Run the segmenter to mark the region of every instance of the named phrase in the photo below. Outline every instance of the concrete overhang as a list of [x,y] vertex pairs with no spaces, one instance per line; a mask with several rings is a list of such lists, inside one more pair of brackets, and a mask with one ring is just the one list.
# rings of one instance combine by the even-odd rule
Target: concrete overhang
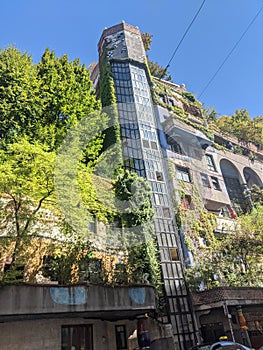
[[0,322],[4,322],[20,320],[66,317],[98,318],[107,320],[130,319],[143,314],[151,312],[155,310],[155,291],[153,286],[142,285],[138,286],[119,286],[115,287],[96,285],[78,285],[66,286],[21,284],[23,285],[16,285],[4,286],[0,288]]
[[227,194],[211,189],[212,190],[208,192],[208,195],[204,190],[204,193],[202,193],[204,202],[205,204],[205,208],[210,211],[218,211],[227,205],[229,205],[232,203],[227,195]]
[[217,308],[223,306],[226,302],[228,306],[244,305],[263,305],[263,288],[251,287],[220,287],[200,292],[191,293],[195,311],[199,311],[204,310],[209,310],[213,308]]
[[213,144],[213,141],[200,131],[190,125],[187,124],[177,119],[171,118],[170,118],[164,122],[164,129],[165,133],[176,140],[181,139],[190,144],[199,148],[205,149]]

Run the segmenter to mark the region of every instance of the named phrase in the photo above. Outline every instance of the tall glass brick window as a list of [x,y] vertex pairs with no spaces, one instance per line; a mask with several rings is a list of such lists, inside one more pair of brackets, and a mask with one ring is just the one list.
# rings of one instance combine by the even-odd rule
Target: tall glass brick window
[[[150,89],[145,70],[135,64],[120,61],[116,62],[112,61],[111,64],[116,90],[116,94],[118,105],[118,113],[121,130],[122,151],[124,162],[124,167],[147,179],[152,189],[152,196],[151,200],[155,213],[154,223],[161,259],[162,272],[166,294],[168,301],[167,306],[169,309],[169,317],[178,341],[179,341],[178,349],[182,350],[188,347],[189,339],[193,339],[194,335],[194,327],[186,288],[183,274],[182,259],[180,247],[180,241],[175,227],[175,223],[173,215],[173,208],[168,190],[168,167],[164,161],[164,157],[159,142],[156,117],[152,103]],[[119,341],[121,341],[122,332],[119,332]],[[190,173],[188,177],[185,181],[190,181]],[[163,321],[168,322],[165,316]],[[184,322],[183,317],[189,321]]]
[[113,73],[116,92],[117,100],[118,103],[125,103],[134,102],[132,89],[130,72],[128,63],[121,63],[121,64],[114,62],[112,62],[112,73]]

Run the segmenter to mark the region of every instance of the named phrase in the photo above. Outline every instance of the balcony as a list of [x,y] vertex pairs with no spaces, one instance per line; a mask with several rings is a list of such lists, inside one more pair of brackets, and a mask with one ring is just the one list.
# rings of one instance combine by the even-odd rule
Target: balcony
[[93,285],[79,285],[65,286],[20,284],[16,285],[4,286],[0,288],[0,322],[4,322],[20,320],[25,320],[47,318],[70,317],[97,318],[108,320],[115,320],[133,317],[155,310],[155,298],[154,287],[148,285],[132,286],[120,286],[116,287]]
[[221,217],[217,216],[217,221],[216,232],[225,233],[230,233],[235,231],[237,223],[233,219],[224,217]]

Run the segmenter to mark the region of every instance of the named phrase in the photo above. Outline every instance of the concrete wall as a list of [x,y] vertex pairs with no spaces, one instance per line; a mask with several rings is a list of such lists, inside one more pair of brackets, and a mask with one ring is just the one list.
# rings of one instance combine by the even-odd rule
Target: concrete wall
[[77,285],[66,287],[45,285],[47,286],[33,285],[15,285],[2,287],[0,290],[0,321],[4,321],[7,319],[11,321],[18,317],[22,318],[24,314],[33,318],[45,314],[47,315],[77,313],[82,313],[87,316],[95,313],[102,314],[104,311],[106,318],[106,313],[110,313],[109,317],[125,317],[128,315],[140,315],[155,309],[155,299],[154,288],[150,286],[110,287],[95,285]]
[[130,321],[113,323],[111,322],[96,320],[85,320],[81,318],[69,318],[67,319],[58,319],[40,320],[13,322],[0,324],[0,349],[5,350],[61,350],[61,325],[72,325],[93,324],[93,336],[94,350],[116,350],[115,337],[115,324],[125,324],[128,336],[136,329],[136,321]]
[[[136,335],[137,324],[137,320],[123,320],[114,322],[90,319],[76,318],[65,318],[61,319],[47,319],[28,321],[9,322],[0,324],[0,350],[61,350],[61,327],[67,325],[92,325],[93,329],[93,349],[88,350],[116,350],[115,325],[125,325],[126,329],[127,346],[127,350],[135,350],[138,346]],[[169,331],[162,325],[158,325],[153,319],[149,323],[149,331],[152,342],[151,349],[158,350],[164,349],[169,350],[174,350],[173,340]]]
[[[124,325],[126,329],[127,350],[133,350],[138,347],[136,329],[137,331],[137,316],[142,316],[146,313],[151,313],[155,308],[155,299],[154,288],[150,286],[112,287],[93,285],[77,285],[68,287],[31,285],[19,285],[7,286],[0,288],[0,350],[61,350],[61,327],[68,325],[92,325],[94,348],[88,350],[116,350],[115,325]],[[150,317],[147,322],[150,336],[154,344],[154,349],[162,349],[163,342],[172,344],[172,334],[170,328],[159,323]],[[171,350],[174,348],[165,346],[167,350]]]
[[253,161],[249,159],[249,157],[242,155],[236,154],[232,152],[228,151],[220,151],[216,151],[217,155],[217,159],[216,157],[217,164],[220,168],[220,162],[223,158],[231,162],[237,169],[244,184],[246,181],[245,182],[244,172],[244,168],[249,168],[258,175],[262,182],[263,180],[263,163],[256,160]]

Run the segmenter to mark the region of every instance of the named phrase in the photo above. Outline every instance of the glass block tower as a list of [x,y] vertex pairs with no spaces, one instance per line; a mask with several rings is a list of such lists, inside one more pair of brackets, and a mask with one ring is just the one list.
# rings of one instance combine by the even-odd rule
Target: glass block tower
[[[121,136],[124,167],[147,179],[152,189],[152,205],[155,211],[155,230],[159,249],[167,310],[167,315],[160,321],[170,323],[173,329],[175,348],[183,350],[196,344],[196,329],[188,291],[185,282],[183,268],[183,259],[180,238],[176,229],[172,199],[172,189],[168,174],[168,167],[165,160],[165,154],[162,147],[162,133],[160,124],[156,116],[151,95],[151,80],[146,63],[146,56],[140,32],[138,28],[123,22],[110,28],[104,29],[98,45],[101,72],[106,64],[110,72],[110,76],[114,83],[113,88],[118,108],[118,114]],[[105,74],[96,74],[101,77],[96,80],[98,91],[104,82]]]

